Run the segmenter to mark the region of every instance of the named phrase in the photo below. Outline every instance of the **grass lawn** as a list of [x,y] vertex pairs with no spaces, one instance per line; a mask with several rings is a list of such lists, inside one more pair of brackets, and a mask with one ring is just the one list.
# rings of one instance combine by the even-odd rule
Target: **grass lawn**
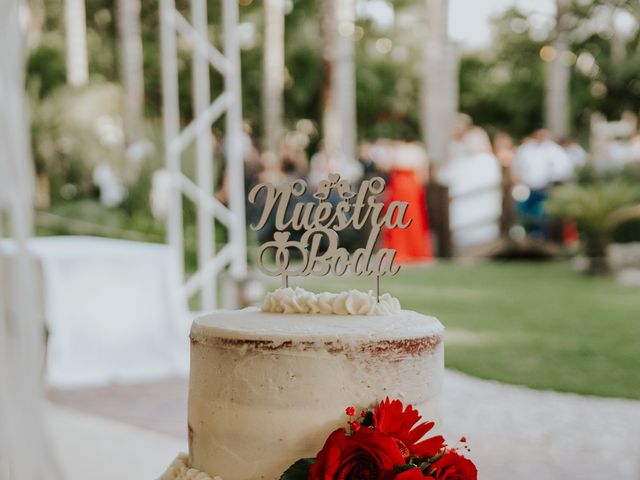
[[[381,279],[381,292],[387,291],[400,299],[403,307],[439,317],[446,328],[446,363],[448,367],[479,377],[538,388],[597,395],[640,399],[640,290],[617,286],[612,279],[584,277],[570,270],[566,263],[484,263],[470,266],[443,263],[424,267],[404,267],[396,277]],[[325,290],[336,291],[348,288],[373,289],[373,279],[332,278],[304,280],[304,286],[316,291]],[[290,286],[301,285],[299,279],[291,278]]]

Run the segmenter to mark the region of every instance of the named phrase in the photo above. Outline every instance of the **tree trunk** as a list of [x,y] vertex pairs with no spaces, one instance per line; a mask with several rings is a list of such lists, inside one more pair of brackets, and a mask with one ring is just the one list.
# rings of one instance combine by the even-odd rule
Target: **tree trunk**
[[330,158],[337,160],[341,163],[356,161],[356,106],[354,48],[354,37],[355,7],[354,0],[323,0],[323,9],[321,23],[325,72],[325,81],[323,123],[324,140],[326,151]]
[[64,0],[65,37],[66,49],[66,64],[67,82],[73,86],[80,86],[86,84],[88,80],[88,59],[87,46],[86,23],[86,13],[84,0]]
[[425,20],[426,32],[425,47],[423,51],[422,94],[421,119],[423,140],[426,144],[430,162],[440,164],[446,161],[448,146],[451,140],[454,117],[458,107],[457,53],[455,47],[448,40],[447,22],[448,12],[448,0],[425,0]]
[[565,137],[569,132],[569,104],[570,70],[566,62],[566,55],[569,50],[565,23],[571,0],[557,0],[556,24],[554,32],[553,45],[555,55],[548,65],[547,72],[547,80],[545,104],[545,120],[546,126],[556,138]]
[[607,258],[607,247],[609,243],[609,236],[606,232],[598,231],[594,231],[586,233],[585,248],[585,253],[589,260],[589,265],[586,273],[589,275],[606,275],[610,273],[610,267]]
[[144,94],[143,51],[140,30],[140,0],[118,0],[118,21],[120,48],[120,75],[126,98],[125,107],[125,129],[128,145],[144,138]]
[[284,0],[264,0],[265,29],[263,67],[263,124],[264,128],[263,135],[263,151],[272,153],[279,161],[281,157],[283,134],[283,100],[285,61],[285,47]]

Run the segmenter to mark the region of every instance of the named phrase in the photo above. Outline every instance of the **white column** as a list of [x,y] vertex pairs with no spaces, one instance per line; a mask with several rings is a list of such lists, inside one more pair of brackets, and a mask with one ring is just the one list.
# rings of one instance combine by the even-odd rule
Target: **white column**
[[323,0],[322,29],[323,53],[326,72],[323,120],[324,141],[327,152],[331,158],[335,158],[341,162],[350,162],[356,159],[357,137],[354,52],[355,48],[354,40],[355,5],[354,0]]
[[140,28],[140,11],[141,5],[140,0],[118,0],[118,23],[120,51],[120,77],[124,88],[126,99],[125,108],[126,112],[125,125],[128,142],[132,143],[144,137],[144,85],[143,62],[143,49]]
[[88,61],[85,5],[84,0],[64,0],[65,39],[66,47],[66,62],[67,82],[73,86],[80,86],[86,84],[88,80]]
[[570,4],[570,0],[557,0],[556,26],[554,32],[553,45],[555,56],[547,66],[547,74],[545,104],[545,125],[555,137],[561,137],[567,135],[569,131],[569,104],[570,70],[566,62],[566,54],[569,50],[565,22],[566,17]]
[[230,64],[230,68],[225,77],[225,89],[231,95],[232,101],[226,115],[226,142],[229,206],[234,215],[235,220],[233,225],[230,229],[230,242],[235,250],[231,267],[231,273],[235,280],[239,281],[246,278],[247,272],[246,229],[244,178],[244,171],[242,117],[241,77],[240,72],[240,52],[238,38],[238,4],[236,0],[223,0],[224,53]]
[[53,480],[60,477],[54,465],[44,421],[42,382],[44,359],[44,320],[38,313],[38,295],[34,261],[27,249],[27,241],[32,234],[33,224],[34,174],[29,146],[29,132],[24,83],[25,37],[21,27],[20,7],[24,6],[20,0],[5,0],[0,3],[0,89],[0,174],[0,221],[8,218],[8,232],[16,251],[7,262],[0,261],[0,478],[11,480]]
[[[213,195],[213,141],[210,128],[208,128],[196,137],[196,169],[197,183],[202,192],[209,196]],[[193,109],[195,118],[202,115],[210,104],[209,63],[200,49],[194,49],[192,67],[193,97]],[[214,229],[214,220],[211,214],[203,203],[199,202],[197,206],[198,250],[198,266],[200,270],[204,269],[213,256],[215,247]],[[204,39],[208,39],[207,4],[206,0],[192,0],[191,5],[192,24],[196,32]],[[216,305],[216,275],[210,275],[203,279],[201,289],[201,309],[206,310],[214,309]]]
[[453,42],[448,40],[445,45],[444,51],[443,82],[447,86],[446,91],[445,116],[448,129],[445,133],[447,141],[447,149],[449,144],[453,137],[453,131],[457,114],[459,110],[459,54],[458,45]]
[[450,139],[452,115],[450,113],[452,98],[457,98],[451,94],[450,89],[457,88],[457,83],[452,84],[447,73],[448,56],[450,53],[447,24],[448,20],[448,0],[425,0],[425,18],[426,32],[425,47],[423,51],[423,66],[421,118],[422,134],[431,162],[438,164],[446,160],[447,150]]
[[285,43],[284,0],[264,0],[264,11],[265,25],[263,63],[263,143],[263,151],[275,154],[276,158],[280,159],[282,147],[283,123],[283,99],[285,63]]
[[182,282],[184,278],[184,254],[182,202],[182,195],[179,181],[180,169],[180,151],[174,147],[174,141],[179,132],[180,124],[178,98],[178,80],[176,36],[174,17],[175,5],[174,0],[160,0],[161,28],[161,55],[164,143],[166,162],[166,167],[173,175],[173,183],[167,221],[167,239],[175,254],[176,267]]

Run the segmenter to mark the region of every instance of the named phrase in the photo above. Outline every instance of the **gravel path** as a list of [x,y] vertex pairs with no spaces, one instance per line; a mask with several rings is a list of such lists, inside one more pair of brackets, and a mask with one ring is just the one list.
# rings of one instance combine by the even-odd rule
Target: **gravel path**
[[466,435],[472,450],[470,455],[477,463],[481,479],[492,480],[640,480],[640,401],[609,399],[542,391],[476,379],[456,372],[448,371],[445,379],[444,414],[444,429],[451,439]]
[[[467,437],[472,450],[469,456],[478,464],[481,480],[640,480],[640,401],[608,399],[541,391],[476,379],[456,372],[447,371],[445,379],[444,414],[444,433],[451,442],[463,435]],[[150,384],[121,386],[73,391],[53,391],[48,395],[51,401],[132,425],[167,434],[181,440],[185,438],[187,380],[173,379]]]

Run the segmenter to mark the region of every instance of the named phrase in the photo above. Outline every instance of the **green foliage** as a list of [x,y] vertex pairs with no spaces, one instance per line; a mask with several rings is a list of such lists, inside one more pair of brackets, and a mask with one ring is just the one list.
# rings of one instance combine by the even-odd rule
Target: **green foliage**
[[[502,130],[520,138],[543,126],[545,71],[549,65],[540,59],[540,49],[551,42],[550,38],[540,38],[533,30],[525,15],[515,8],[506,11],[493,21],[495,44],[490,53],[471,54],[462,57],[460,67],[460,100],[461,110],[471,115],[477,123],[493,131]],[[616,119],[625,110],[636,112],[640,109],[640,49],[640,29],[636,29],[634,36],[626,43],[622,58],[616,58],[612,52],[612,39],[605,27],[590,34],[585,34],[587,22],[595,25],[594,15],[599,15],[600,23],[607,23],[600,9],[604,3],[611,7],[611,2],[573,2],[567,23],[571,50],[570,109],[570,124],[573,132],[584,140],[583,132],[588,132],[591,113],[600,112],[609,118]],[[593,57],[594,65],[591,69],[580,69],[575,62],[580,55]],[[620,0],[617,5],[637,16],[637,2]]]
[[558,186],[551,191],[550,197],[545,206],[550,213],[558,217],[575,219],[581,231],[583,249],[589,260],[589,267],[585,273],[599,275],[608,274],[610,270],[606,258],[606,248],[611,239],[613,232],[622,225],[625,229],[629,228],[629,220],[640,220],[640,204],[633,206],[640,201],[640,186],[624,177],[617,178],[606,174],[600,179],[596,176],[583,175],[581,183]]
[[28,59],[27,66],[27,77],[28,81],[27,88],[33,97],[37,99],[43,98],[50,94],[57,88],[64,85],[66,80],[66,76],[64,52],[60,46],[56,46],[52,43],[41,43],[32,51]]
[[590,165],[588,165],[578,171],[577,178],[577,182],[581,185],[587,185],[606,182],[616,182],[614,181],[640,184],[640,163],[638,162],[627,164],[623,169],[609,169],[601,171]]
[[285,116],[289,119],[311,118],[319,122],[321,115],[321,95],[323,79],[321,57],[317,45],[306,43],[296,43],[294,47],[287,50],[286,57],[286,62],[290,80],[285,91]]
[[479,58],[463,58],[460,67],[461,88],[460,95],[460,110],[468,114],[478,123],[493,133],[497,131],[505,131],[517,138],[522,138],[542,125],[543,72],[541,62],[535,61],[527,68],[517,68],[508,61],[484,61]]
[[37,216],[38,235],[87,235],[153,242],[164,242],[164,228],[162,224],[156,221],[148,214],[142,211],[137,211],[131,214],[122,209],[106,208],[95,199],[85,199],[69,201],[61,200],[52,206],[49,212],[58,222],[47,221]]
[[491,53],[471,55],[462,58],[460,65],[460,110],[472,116],[475,122],[492,131],[505,131],[516,137],[522,137],[542,126],[542,101],[544,97],[544,65],[538,54],[543,43],[532,40],[527,30],[514,32],[511,27],[514,21],[526,21],[524,16],[516,9],[510,9],[494,21],[496,44]]
[[[495,44],[491,52],[464,55],[460,64],[460,108],[491,131],[504,130],[518,138],[542,126],[545,73],[547,65],[539,57],[540,48],[551,41],[535,34],[525,15],[516,9],[509,9],[495,19],[493,27]],[[423,37],[396,28],[388,32],[378,32],[370,21],[360,19],[357,26],[364,29],[364,37],[356,42],[358,125],[361,138],[380,136],[415,138],[419,136],[419,66]],[[621,59],[612,55],[612,40],[605,28],[586,34],[584,28],[599,12],[603,5],[612,6],[610,1],[596,0],[591,2],[572,2],[568,24],[571,51],[576,55],[589,54],[594,58],[596,68],[588,74],[573,65],[571,77],[571,124],[574,132],[587,132],[590,114],[597,111],[615,119],[623,110],[640,111],[640,29],[628,40]],[[293,125],[299,118],[308,118],[320,125],[323,77],[322,48],[319,25],[321,3],[316,0],[294,0],[286,17],[286,44],[285,53],[288,77],[285,93],[286,124]],[[63,82],[63,3],[51,0],[43,0],[44,32],[41,44],[30,54],[28,80],[39,97],[47,97]],[[91,77],[113,81],[117,79],[119,70],[116,2],[105,0],[87,2],[87,23]],[[262,133],[260,102],[256,100],[261,97],[263,9],[262,2],[244,0],[240,7],[240,19],[255,24],[256,46],[242,52],[242,73],[244,113],[257,139]],[[153,117],[159,116],[161,111],[159,0],[146,0],[141,3],[141,28],[144,54],[146,114]],[[191,118],[191,72],[189,48],[180,43],[179,85],[180,111],[185,122]],[[371,45],[381,36],[390,37],[395,45],[409,48],[410,55],[401,62],[391,54],[380,55]],[[210,36],[221,47],[221,7],[219,2],[209,2]],[[618,0],[615,5],[638,17],[636,0]],[[396,11],[405,13],[416,6],[408,0],[393,3]],[[177,8],[187,17],[191,17],[189,0],[177,0]],[[222,89],[222,78],[214,73],[211,80],[214,94]]]
[[[105,162],[121,172],[124,170],[124,149],[122,125],[122,93],[117,85],[105,83],[84,86],[82,89],[60,88],[40,102],[35,102],[32,107],[32,148],[37,171],[47,175],[51,183],[52,200],[92,196],[91,172],[97,164]],[[67,189],[65,194],[63,189],[67,185],[72,185]]]
[[573,219],[587,232],[609,231],[613,228],[610,222],[612,215],[623,207],[631,205],[640,200],[640,187],[623,181],[593,183],[587,185],[567,184],[554,188],[546,205],[547,210],[553,215]]
[[310,468],[315,462],[315,458],[305,458],[297,461],[292,465],[284,472],[280,478],[280,480],[306,480],[308,477]]
[[[358,126],[360,137],[365,138],[377,138],[382,137],[414,140],[420,138],[419,113],[419,94],[418,78],[410,74],[409,65],[401,64],[391,61],[387,57],[369,58],[364,55],[356,56],[357,73],[356,80]],[[409,72],[404,75],[398,72]],[[393,91],[393,95],[388,94]]]
[[[570,196],[569,203],[564,209],[576,210],[586,213],[592,209],[586,205],[592,203],[592,199],[585,198],[590,190],[594,189],[598,191],[607,190],[606,196],[618,196],[616,203],[619,207],[610,204],[608,209],[613,211],[635,203],[636,201],[640,201],[640,197],[633,194],[633,189],[637,190],[637,185],[640,185],[640,163],[632,163],[621,169],[598,170],[592,166],[587,166],[579,171],[577,177],[578,192],[560,191],[559,194],[562,198]],[[640,220],[630,220],[614,227],[612,233],[614,241],[621,242],[640,241]],[[563,209],[561,205],[549,204],[550,208],[558,211]],[[627,195],[631,198],[626,203],[623,198]],[[597,208],[606,209],[606,205],[602,205]],[[559,199],[555,203],[564,201]]]
[[[285,62],[288,73],[288,80],[286,81],[284,98],[285,102],[285,117],[291,124],[301,118],[310,118],[318,122],[321,115],[321,101],[324,78],[322,59],[322,46],[320,40],[320,27],[319,23],[320,3],[316,0],[295,0],[291,11],[285,18]],[[251,68],[248,63],[246,68]]]

